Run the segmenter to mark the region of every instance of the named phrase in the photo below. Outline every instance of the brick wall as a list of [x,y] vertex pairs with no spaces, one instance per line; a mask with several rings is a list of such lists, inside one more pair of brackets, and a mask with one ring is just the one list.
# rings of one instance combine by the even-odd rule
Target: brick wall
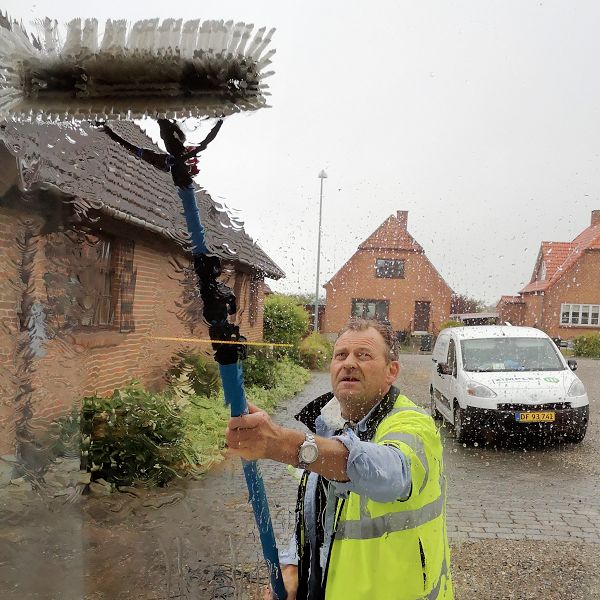
[[5,454],[13,451],[14,444],[11,432],[14,421],[14,402],[16,391],[14,356],[16,347],[16,338],[18,334],[18,323],[16,309],[20,293],[20,286],[14,284],[19,280],[17,266],[18,255],[16,249],[16,234],[19,224],[19,217],[17,212],[4,207],[0,207],[0,454]]
[[[449,317],[452,291],[440,276],[424,254],[402,250],[373,250],[367,249],[357,251],[352,257],[325,286],[326,292],[326,306],[323,325],[323,333],[333,333],[339,330],[350,317],[353,298],[389,300],[389,319],[394,329],[412,331],[415,306],[416,301],[431,301],[429,331],[437,332],[440,324]],[[401,279],[378,278],[375,274],[375,263],[377,258],[390,259],[400,259],[405,261],[405,277]]]
[[521,325],[523,322],[523,316],[525,304],[521,302],[500,302],[497,307],[498,315],[498,320],[501,325],[507,322],[513,325]]
[[[51,419],[66,412],[85,395],[106,395],[136,379],[149,389],[161,389],[164,385],[164,375],[175,352],[189,343],[160,340],[156,337],[209,338],[205,324],[197,319],[191,332],[189,319],[183,318],[185,271],[180,267],[190,263],[174,246],[155,238],[147,239],[143,236],[135,239],[134,268],[136,272],[135,299],[133,306],[134,331],[124,332],[120,330],[119,302],[116,306],[115,327],[81,327],[60,333],[51,341],[43,345],[42,356],[37,356],[29,373],[33,390],[31,398],[33,411],[31,426],[42,431]],[[6,282],[17,279],[15,232],[19,226],[19,213],[0,207],[0,368],[3,374],[0,378],[0,454],[14,452],[14,403],[16,388],[13,376],[19,359],[16,350],[18,327],[16,310],[20,291]],[[234,272],[231,284],[237,277],[242,293],[237,316],[243,333],[251,340],[262,340],[262,285],[255,286],[259,294],[251,300],[259,305],[250,324],[251,274]],[[48,301],[43,276],[52,267],[45,258],[44,239],[37,241],[35,273],[35,296],[43,303]],[[209,344],[195,344],[195,348],[209,354],[211,349]],[[118,290],[119,281],[117,276],[114,280]]]

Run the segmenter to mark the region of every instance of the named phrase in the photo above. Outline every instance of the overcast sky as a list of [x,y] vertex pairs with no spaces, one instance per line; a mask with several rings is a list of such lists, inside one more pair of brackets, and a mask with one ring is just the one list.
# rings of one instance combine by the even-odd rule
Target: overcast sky
[[276,290],[314,292],[320,169],[328,171],[324,192],[321,283],[330,278],[354,252],[358,244],[395,210],[409,210],[409,229],[452,289],[495,303],[501,294],[516,293],[530,278],[541,240],[569,241],[589,224],[591,209],[600,209],[600,34],[600,1],[479,0],[435,2],[371,1],[169,2],[150,0],[140,3],[106,0],[100,3],[44,0],[31,4],[11,0],[3,2],[3,9],[25,21],[44,15],[64,20],[74,17],[129,18],[171,17],[239,20],[277,28],[272,44],[277,50],[272,66],[277,73],[270,79],[272,108],[228,118],[218,137],[202,156],[199,182],[215,198],[236,209],[250,234],[288,274],[286,279],[271,285]]

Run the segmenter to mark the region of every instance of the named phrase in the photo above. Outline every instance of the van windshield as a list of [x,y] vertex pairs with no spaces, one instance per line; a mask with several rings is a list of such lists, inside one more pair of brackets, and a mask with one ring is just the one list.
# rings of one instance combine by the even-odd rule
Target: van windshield
[[484,338],[480,339],[462,340],[460,344],[461,348],[463,367],[464,371],[485,372],[530,371],[553,371],[564,370],[564,364],[560,359],[555,345],[551,340],[540,338]]

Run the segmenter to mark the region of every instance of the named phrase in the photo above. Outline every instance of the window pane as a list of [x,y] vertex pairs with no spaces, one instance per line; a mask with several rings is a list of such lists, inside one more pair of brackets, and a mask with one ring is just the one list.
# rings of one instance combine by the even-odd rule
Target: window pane
[[367,319],[374,319],[376,315],[376,306],[375,302],[367,302],[365,308],[365,313],[364,317]]
[[376,277],[383,278],[404,278],[404,260],[388,259],[376,259]]
[[579,324],[580,312],[580,305],[576,304],[577,305],[572,305],[571,316],[571,323],[574,324]]
[[592,305],[591,308],[591,313],[590,324],[594,325],[598,325],[599,324],[599,320],[600,306],[596,305]]
[[364,307],[364,303],[360,301],[354,300],[352,303],[352,316],[355,317],[362,318],[363,316]]
[[581,324],[588,324],[589,322],[589,305],[582,305],[581,320]]

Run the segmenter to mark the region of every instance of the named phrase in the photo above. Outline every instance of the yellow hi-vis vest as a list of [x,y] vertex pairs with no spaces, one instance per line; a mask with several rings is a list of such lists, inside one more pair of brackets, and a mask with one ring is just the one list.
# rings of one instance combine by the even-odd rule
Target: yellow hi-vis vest
[[345,501],[338,501],[338,514],[325,585],[325,600],[452,600],[453,592],[449,566],[450,554],[446,529],[445,482],[443,472],[442,446],[439,433],[428,411],[420,408],[404,396],[398,396],[393,407],[377,428],[372,443],[397,446],[409,459],[412,479],[412,489],[408,499],[383,504],[351,492]]

